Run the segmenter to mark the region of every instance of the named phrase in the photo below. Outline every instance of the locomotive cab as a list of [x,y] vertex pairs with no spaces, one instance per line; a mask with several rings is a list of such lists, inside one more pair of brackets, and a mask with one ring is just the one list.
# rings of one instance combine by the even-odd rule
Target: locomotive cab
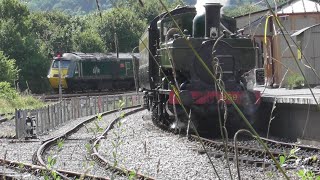
[[59,88],[59,67],[60,65],[61,81],[61,85],[63,89],[69,88],[68,87],[65,78],[66,77],[68,73],[68,69],[71,62],[70,60],[62,58],[63,57],[55,57],[52,61],[50,69],[48,74],[47,77],[51,86],[54,90],[58,90]]

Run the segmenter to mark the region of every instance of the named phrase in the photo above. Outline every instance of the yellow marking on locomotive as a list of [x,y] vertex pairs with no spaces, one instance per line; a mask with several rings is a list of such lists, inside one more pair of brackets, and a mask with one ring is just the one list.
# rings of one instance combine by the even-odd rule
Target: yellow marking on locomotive
[[[57,89],[59,88],[59,69],[57,68],[52,68],[51,67],[50,72],[48,76],[49,82],[52,88]],[[68,70],[67,68],[61,68],[61,80],[62,88],[64,89],[68,88],[67,85],[65,78],[66,74],[67,76]]]
[[[236,94],[229,94],[230,98],[234,101],[237,101],[238,97]],[[224,92],[223,95],[222,99],[224,100],[228,100],[227,96]]]

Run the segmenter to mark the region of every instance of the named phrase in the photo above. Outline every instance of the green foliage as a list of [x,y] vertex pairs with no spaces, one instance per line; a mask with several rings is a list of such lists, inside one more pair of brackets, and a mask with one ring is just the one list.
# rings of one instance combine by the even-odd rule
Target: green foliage
[[18,97],[18,93],[11,87],[10,83],[6,82],[0,82],[0,98],[2,99],[6,99],[11,101],[17,98]]
[[[28,6],[31,10],[42,11],[49,11],[58,10],[64,13],[66,13],[72,15],[82,15],[96,10],[97,8],[96,1],[92,0],[42,0],[24,0],[25,3],[26,1]],[[104,10],[110,8],[110,5],[109,1],[99,1],[100,9]]]
[[115,34],[117,34],[119,45],[119,50],[122,52],[131,52],[133,48],[137,46],[139,38],[142,33],[147,26],[145,22],[139,19],[135,13],[127,9],[113,9],[102,13],[102,20],[97,16],[91,16],[90,21],[95,22],[95,26],[96,26],[100,35],[104,42],[106,49],[110,52],[115,52],[116,48],[115,47]]
[[91,144],[90,143],[86,143],[85,146],[87,153],[90,153],[92,150]]
[[[26,3],[26,4],[31,10],[36,11],[53,11],[57,10],[67,14],[74,15],[83,15],[91,13],[97,11],[97,5],[95,0],[21,0],[21,1]],[[122,7],[122,5],[128,5],[128,4],[139,11],[146,11],[144,10],[139,10],[142,9],[139,5],[138,0],[111,0],[109,1],[99,1],[99,4],[100,10],[106,10],[113,7],[114,3]],[[142,0],[142,1],[147,8],[149,4],[157,6],[153,9],[155,12],[162,9],[162,7],[158,6],[158,0]],[[184,4],[188,4],[191,5],[195,4],[196,0],[162,0],[167,4],[175,2],[184,2]],[[150,15],[149,17],[155,17]]]
[[289,76],[287,80],[287,86],[289,89],[300,88],[304,86],[305,82],[304,78],[303,77],[303,76],[297,74],[293,74]]
[[24,49],[24,40],[17,23],[12,19],[0,19],[0,50],[4,52],[5,55],[10,56],[10,58],[16,59],[18,63],[20,62]]
[[48,162],[47,167],[50,169],[55,165],[57,160],[57,156],[48,156],[47,161]]
[[285,165],[286,167],[286,162],[290,159],[298,159],[298,156],[297,158],[296,153],[301,149],[296,147],[292,149],[291,149],[288,155],[284,154],[279,156],[279,162],[280,166],[284,167]]
[[59,139],[57,142],[57,146],[59,151],[61,150],[64,144],[64,140],[63,139]]
[[[98,113],[96,116],[96,118],[94,122],[93,122],[95,126],[94,127],[94,128],[91,127],[89,128],[92,133],[94,133],[95,138],[97,136],[99,132],[103,132],[104,129],[99,125],[99,121],[103,120],[102,119],[102,114]],[[87,144],[86,147],[86,148],[89,148],[89,147],[87,147]],[[90,150],[91,148],[91,147],[90,145]]]
[[130,171],[129,174],[128,179],[131,180],[137,179],[137,173],[134,171]]
[[9,82],[14,83],[14,82],[18,77],[18,73],[19,71],[17,67],[14,59],[10,59],[4,55],[2,51],[0,51],[0,73],[1,71],[0,78],[0,83],[1,81],[5,81]]
[[[34,93],[42,93],[50,90],[47,75],[52,57],[58,52],[70,52],[74,51],[91,52],[115,52],[115,40],[117,36],[120,52],[131,52],[133,48],[137,46],[139,38],[151,20],[156,16],[163,12],[163,8],[157,0],[153,0],[143,1],[143,8],[137,1],[133,0],[99,1],[102,18],[95,13],[97,9],[96,1],[79,0],[0,0],[0,49],[3,53],[0,58],[0,70],[3,72],[2,68],[10,66],[7,70],[6,77],[1,73],[0,81],[6,80],[11,83],[17,78],[20,90],[30,89]],[[181,0],[163,0],[168,8],[172,8],[181,3]],[[95,12],[90,15],[82,16],[70,16],[76,14],[86,14],[89,12]],[[46,10],[46,12],[32,11],[27,10],[27,6],[33,10]],[[2,59],[10,59],[4,66]],[[17,69],[20,69],[18,79],[16,76]],[[11,59],[15,61],[15,65]],[[109,4],[112,2],[116,4]],[[111,9],[107,11],[103,10]]]
[[[42,61],[45,56],[40,53],[39,48],[40,44],[36,41],[37,38],[31,33],[28,25],[27,24],[29,16],[29,12],[25,5],[22,4],[15,0],[4,0],[0,2],[0,13],[2,18],[0,18],[0,51],[3,51],[3,54],[11,59],[15,59],[17,67],[21,70],[19,74],[19,85],[24,89],[27,87],[25,82],[27,81],[33,83],[31,90],[38,91],[44,86],[42,82],[46,82],[40,79],[45,77],[47,72],[47,67]],[[33,71],[30,69],[37,69],[37,71]]]
[[19,163],[19,168],[22,169],[26,166],[22,163]]
[[223,9],[224,13],[224,15],[231,17],[235,17],[254,12],[262,10],[263,8],[259,6],[250,4],[248,3],[249,4],[245,4],[234,6],[230,6]]
[[[154,18],[164,12],[165,12],[165,10],[163,6],[159,2],[159,0],[151,0],[143,1],[143,9],[141,6],[138,2],[137,0],[118,0],[113,2],[118,2],[115,4],[114,5],[118,7],[130,9],[130,11],[135,12],[136,16],[140,19],[142,19],[146,21],[147,23],[151,22]],[[183,1],[177,0],[161,0],[168,9],[172,9],[181,4]]]
[[100,36],[99,36],[98,32],[92,29],[87,29],[82,32],[81,31],[77,33],[73,36],[73,48],[75,51],[87,53],[102,52],[106,51],[105,50],[104,47],[104,43]]
[[77,19],[72,18],[72,17],[60,12],[51,12],[47,13],[43,12],[38,12],[31,14],[28,23],[30,30],[33,34],[37,36],[40,42],[44,43],[51,52],[47,53],[52,53],[60,51],[61,52],[68,52],[72,50],[72,37],[73,33],[76,29],[76,26],[80,24],[77,23]]
[[102,120],[102,115],[103,114],[99,113],[97,115],[97,120],[100,121]]
[[26,28],[25,27],[24,23],[23,23],[29,14],[29,12],[26,6],[18,2],[20,1],[16,0],[1,0],[0,3],[0,19],[12,19],[15,24],[17,24],[18,28],[22,31]]
[[22,96],[17,93],[15,89],[11,87],[10,83],[6,82],[0,82],[0,113],[3,113],[14,112],[15,109],[33,109],[42,107],[45,105],[40,100],[36,99],[31,96]]
[[57,156],[49,156],[47,159],[47,168],[51,171],[50,175],[51,173],[51,179],[48,175],[45,175],[45,179],[49,179],[60,180],[61,178],[57,173],[56,171],[52,169],[56,163],[57,161]]
[[297,173],[298,177],[302,180],[320,180],[320,176],[316,176],[315,173],[309,170],[303,169],[299,170]]

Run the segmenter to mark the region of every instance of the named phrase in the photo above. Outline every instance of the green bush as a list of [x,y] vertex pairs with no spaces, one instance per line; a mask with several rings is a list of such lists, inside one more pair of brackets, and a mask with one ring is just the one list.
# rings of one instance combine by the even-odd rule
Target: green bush
[[298,88],[302,88],[304,86],[305,82],[304,78],[300,75],[296,74],[292,74],[292,75],[288,77],[287,84],[287,88],[292,89]]
[[0,98],[6,99],[9,100],[13,100],[17,98],[18,94],[15,89],[12,88],[10,84],[11,83],[5,82],[0,82]]
[[4,55],[2,51],[0,51],[0,81],[6,81],[12,83],[18,78],[18,73],[19,71],[17,67],[16,66],[16,61],[14,59],[10,59]]
[[32,109],[39,108],[44,106],[44,103],[37,99],[31,96],[21,96],[15,89],[11,87],[10,83],[6,82],[0,82],[0,113],[5,113],[14,112],[15,109]]

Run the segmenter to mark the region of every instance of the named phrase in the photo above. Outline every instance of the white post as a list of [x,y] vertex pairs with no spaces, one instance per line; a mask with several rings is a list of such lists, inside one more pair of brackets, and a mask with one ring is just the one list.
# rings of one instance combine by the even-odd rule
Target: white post
[[62,91],[61,76],[61,60],[60,58],[58,63],[59,77],[59,100],[61,103],[62,97]]

